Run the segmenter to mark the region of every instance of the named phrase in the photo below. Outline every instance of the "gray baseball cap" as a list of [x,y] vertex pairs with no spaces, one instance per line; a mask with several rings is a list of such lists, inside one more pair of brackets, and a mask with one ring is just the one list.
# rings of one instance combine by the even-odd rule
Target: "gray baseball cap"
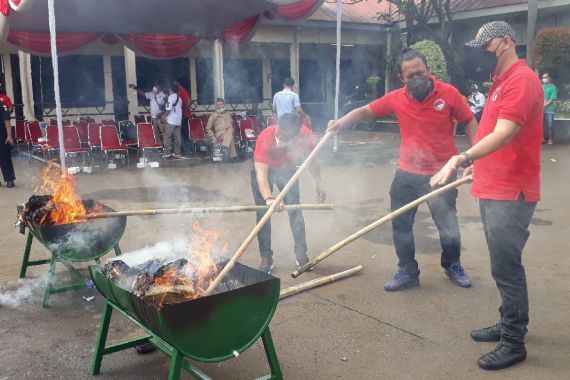
[[466,43],[465,46],[479,48],[483,47],[487,44],[494,38],[498,38],[509,37],[516,42],[514,30],[512,28],[507,22],[503,21],[493,21],[483,25],[478,31],[475,39]]

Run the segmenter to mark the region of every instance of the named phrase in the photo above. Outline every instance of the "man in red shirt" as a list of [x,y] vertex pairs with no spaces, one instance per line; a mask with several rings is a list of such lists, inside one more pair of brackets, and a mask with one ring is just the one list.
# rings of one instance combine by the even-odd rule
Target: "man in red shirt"
[[[370,119],[395,114],[397,118],[401,134],[400,160],[390,190],[391,206],[392,212],[431,191],[429,178],[443,167],[449,158],[457,154],[454,137],[454,119],[466,126],[465,131],[471,143],[475,138],[477,123],[462,96],[456,88],[448,84],[440,82],[429,74],[425,56],[420,52],[407,47],[402,52],[399,61],[400,79],[406,86],[389,93],[376,101],[352,111],[329,126],[329,130],[338,131],[344,126]],[[456,208],[457,190],[453,190],[428,202],[432,217],[439,231],[442,250],[441,263],[445,273],[448,277],[462,287],[470,287],[472,283],[460,264],[460,253],[461,243]],[[415,248],[413,232],[414,219],[417,207],[394,219],[392,223],[394,244],[399,261],[398,270],[392,279],[384,285],[385,291],[394,291],[418,286],[420,273],[415,256]]]
[[522,251],[529,236],[528,228],[540,195],[540,152],[542,136],[543,90],[537,75],[527,66],[524,60],[519,60],[515,50],[515,33],[505,21],[494,21],[482,26],[476,36],[467,46],[481,48],[495,58],[497,62],[492,84],[476,138],[476,144],[466,151],[451,158],[441,171],[432,178],[431,185],[441,185],[454,175],[459,167],[467,168],[464,175],[473,175],[472,195],[479,199],[480,209],[491,262],[491,272],[501,295],[500,318],[498,323],[489,327],[472,331],[471,336],[474,340],[487,342],[498,341],[497,347],[479,359],[479,366],[488,370],[502,369],[526,359],[524,340],[528,323],[528,296],[525,272],[522,262]]
[[182,102],[182,117],[181,129],[182,147],[182,151],[184,155],[190,155],[192,151],[191,146],[189,132],[188,123],[188,119],[192,116],[191,105],[191,97],[188,91],[181,85],[179,81],[176,80],[172,82],[179,87],[178,95]]
[[[256,142],[256,147],[254,153],[254,164],[251,171],[251,186],[254,199],[257,205],[271,205],[275,199],[272,194],[274,185],[281,191],[296,171],[296,166],[301,163],[316,145],[314,136],[311,130],[302,124],[302,117],[296,114],[283,114],[278,121],[278,125],[271,126],[262,131]],[[304,219],[301,210],[288,211],[290,225],[294,240],[294,250],[298,267],[305,265],[308,261]],[[258,270],[269,273],[273,268],[273,252],[271,248],[271,225],[269,221],[261,230],[258,235],[260,253],[262,260]],[[326,195],[318,164],[314,163],[310,166],[310,172],[316,183],[317,203],[325,202]],[[284,205],[300,204],[299,183],[296,182],[284,198]],[[256,216],[258,223],[264,215],[266,211],[258,211]],[[282,210],[283,203],[279,205],[278,211]]]

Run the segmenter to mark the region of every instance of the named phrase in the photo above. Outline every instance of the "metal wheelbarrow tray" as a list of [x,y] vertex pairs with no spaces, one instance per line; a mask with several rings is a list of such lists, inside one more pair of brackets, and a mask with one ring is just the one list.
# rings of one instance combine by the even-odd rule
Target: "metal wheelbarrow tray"
[[[282,375],[268,326],[274,314],[279,298],[280,280],[267,274],[238,263],[220,285],[220,291],[209,296],[188,301],[160,306],[149,297],[138,297],[116,285],[102,273],[102,266],[93,264],[89,269],[92,279],[99,292],[106,298],[91,370],[93,375],[99,374],[103,356],[149,342],[171,357],[169,379],[179,379],[182,367],[199,379],[210,379],[204,373],[187,362],[185,358],[191,359],[201,362],[220,362],[234,357],[246,350],[261,337],[263,342],[271,373],[259,379],[281,379]],[[107,334],[113,309],[119,312],[149,335],[106,346]],[[240,283],[237,289],[225,290],[227,283]]]
[[[92,219],[87,221],[67,224],[41,226],[33,221],[27,225],[28,229],[26,243],[20,273],[20,278],[24,278],[28,267],[50,263],[47,285],[44,296],[43,306],[47,307],[49,303],[49,298],[51,294],[59,293],[83,288],[92,284],[84,278],[73,265],[74,262],[97,261],[113,248],[116,255],[120,255],[121,251],[118,243],[122,236],[126,227],[127,218],[123,216],[103,219]],[[65,266],[81,281],[74,284],[58,287],[53,286],[55,269],[58,262]],[[51,259],[39,260],[30,260],[31,246],[35,237],[51,254]],[[113,212],[113,209],[102,204],[98,203],[106,212]]]

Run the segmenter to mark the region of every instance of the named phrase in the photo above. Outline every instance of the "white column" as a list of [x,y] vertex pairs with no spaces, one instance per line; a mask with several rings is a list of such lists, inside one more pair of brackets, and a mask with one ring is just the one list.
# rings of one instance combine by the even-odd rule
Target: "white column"
[[10,54],[2,54],[3,65],[5,84],[6,95],[14,102],[14,90],[12,72],[12,67],[11,63]]
[[196,64],[196,57],[190,57],[190,62],[189,66],[190,70],[190,94],[192,98],[192,100],[197,100],[198,95],[197,86]]
[[262,69],[263,91],[263,99],[272,99],[271,76],[271,60],[267,58],[263,58],[262,65]]
[[31,61],[30,54],[19,51],[18,54],[19,58],[20,76],[21,88],[22,94],[23,112],[25,120],[36,120],[34,112],[34,108],[33,91],[31,71]]
[[224,89],[223,66],[223,48],[221,43],[217,38],[213,43],[213,66],[214,88],[214,97],[217,98],[219,97],[224,98]]
[[300,87],[299,60],[300,59],[299,55],[299,48],[298,35],[296,27],[293,32],[293,40],[290,46],[290,66],[291,78],[295,80],[297,87],[298,91],[300,91]]
[[[137,84],[136,69],[136,55],[132,50],[125,46],[124,51],[125,64],[126,82],[127,86],[130,84]],[[138,101],[138,97],[134,90],[130,88],[127,88],[127,95],[128,105],[129,119],[133,119],[139,112]]]
[[105,99],[106,105],[105,111],[109,113],[114,113],[114,106],[113,102],[114,98],[113,90],[112,73],[111,57],[106,54],[103,58],[104,82]]

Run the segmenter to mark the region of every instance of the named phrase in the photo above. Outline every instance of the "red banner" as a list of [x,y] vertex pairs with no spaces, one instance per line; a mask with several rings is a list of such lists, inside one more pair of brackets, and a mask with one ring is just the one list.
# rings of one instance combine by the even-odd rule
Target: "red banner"
[[[8,42],[18,46],[25,50],[35,54],[44,55],[49,55],[51,49],[49,33],[12,31],[8,36]],[[101,34],[93,33],[57,33],[56,37],[57,51],[61,54],[69,53],[79,49],[99,38]]]
[[120,34],[119,36],[124,42],[128,46],[134,50],[148,56],[159,58],[169,58],[183,55],[195,45],[200,39],[192,35],[142,34]]

